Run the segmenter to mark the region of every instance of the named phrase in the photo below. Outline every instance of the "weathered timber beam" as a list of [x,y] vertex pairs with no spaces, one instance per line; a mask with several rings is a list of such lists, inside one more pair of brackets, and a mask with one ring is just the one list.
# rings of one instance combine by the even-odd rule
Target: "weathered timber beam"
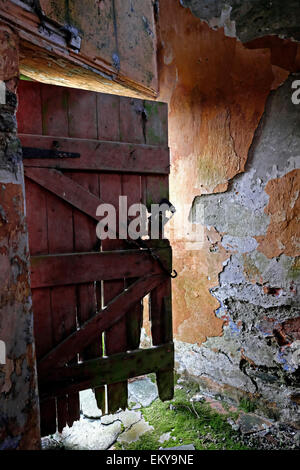
[[100,221],[96,216],[96,211],[98,206],[103,202],[78,183],[67,177],[60,172],[54,169],[42,168],[25,168],[24,171],[25,176],[70,204],[95,220]]
[[75,357],[77,353],[85,349],[91,343],[99,337],[101,333],[108,329],[122,318],[136,302],[144,297],[162,282],[166,280],[167,275],[150,275],[140,279],[131,285],[125,290],[111,301],[106,307],[98,312],[90,319],[82,325],[79,330],[70,335],[41,359],[38,365],[38,372],[41,377],[45,377],[51,369],[67,363]]
[[107,384],[118,383],[131,378],[152,372],[156,372],[173,369],[174,365],[174,347],[172,342],[166,344],[154,347],[149,349],[139,350],[116,354],[111,356],[91,360],[78,364],[54,369],[49,371],[46,377],[41,380],[39,385],[40,397],[42,400],[52,397],[76,392],[90,388],[95,388]]
[[115,67],[100,57],[89,57],[71,45],[62,24],[44,18],[43,25],[32,4],[19,0],[0,0],[0,19],[18,33],[21,41],[20,68],[22,73],[40,81],[54,84],[86,89],[107,93],[142,98],[148,97],[153,98],[157,97],[157,90],[151,86],[147,86],[120,72],[116,73]]
[[100,171],[119,172],[149,174],[169,174],[170,170],[169,149],[165,148],[140,144],[135,144],[94,140],[52,137],[24,134],[20,134],[19,137],[23,147],[38,148],[49,150],[53,149],[54,142],[60,152],[80,153],[80,158],[40,159],[27,157],[24,161],[24,166],[29,167],[45,167],[49,168]]
[[[162,270],[159,264],[149,253],[145,248],[140,250],[121,250],[92,253],[67,254],[31,256],[31,288],[37,288],[58,286],[85,283],[102,280],[115,280],[125,278],[135,278],[144,276],[148,274],[161,274]],[[155,254],[165,259],[166,255],[165,251],[170,251],[170,247],[155,250]]]

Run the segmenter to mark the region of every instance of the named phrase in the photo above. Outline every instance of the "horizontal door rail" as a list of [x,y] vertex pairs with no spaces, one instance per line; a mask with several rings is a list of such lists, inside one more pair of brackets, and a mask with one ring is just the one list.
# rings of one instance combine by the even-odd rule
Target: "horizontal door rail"
[[57,159],[43,158],[42,152],[40,160],[34,151],[33,158],[27,153],[23,164],[27,167],[42,167],[75,170],[104,171],[122,173],[161,174],[169,174],[170,170],[169,149],[148,145],[92,140],[43,136],[24,134],[19,134],[22,146],[30,148],[49,150],[53,149],[54,142],[59,152],[74,153],[80,153],[80,158],[61,158]]
[[169,370],[173,370],[174,352],[174,347],[172,342],[165,344],[150,348],[115,354],[111,356],[94,359],[77,364],[49,370],[47,375],[39,384],[40,398],[43,400],[49,398],[76,392],[91,388],[95,388],[107,384],[118,383],[131,378],[153,372],[160,372]]
[[[78,284],[92,282],[102,280],[118,280],[124,278],[135,278],[144,276],[148,274],[161,274],[162,270],[160,266],[157,262],[149,253],[146,249],[139,250],[120,250],[92,253],[83,253],[31,256],[31,288],[38,288]],[[156,255],[164,257],[168,255],[170,248],[160,248],[155,251]]]

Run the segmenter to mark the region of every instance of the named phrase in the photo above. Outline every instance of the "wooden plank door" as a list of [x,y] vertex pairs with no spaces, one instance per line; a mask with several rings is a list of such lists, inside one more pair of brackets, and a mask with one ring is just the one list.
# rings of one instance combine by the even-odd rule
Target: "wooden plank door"
[[[80,414],[79,391],[93,387],[99,408],[103,413],[116,411],[127,406],[127,378],[154,371],[157,377],[160,398],[164,400],[173,397],[173,357],[171,299],[171,249],[167,240],[99,240],[96,235],[97,216],[96,209],[103,202],[112,204],[118,210],[119,196],[127,196],[128,205],[144,202],[150,210],[152,204],[168,198],[169,151],[167,145],[167,106],[163,104],[41,84],[36,82],[21,81],[19,87],[18,129],[23,148],[26,192],[26,203],[31,261],[31,277],[41,410],[41,425],[42,435],[53,433],[78,419]],[[148,350],[140,349],[140,336],[143,319],[143,298],[149,295],[153,347]]]

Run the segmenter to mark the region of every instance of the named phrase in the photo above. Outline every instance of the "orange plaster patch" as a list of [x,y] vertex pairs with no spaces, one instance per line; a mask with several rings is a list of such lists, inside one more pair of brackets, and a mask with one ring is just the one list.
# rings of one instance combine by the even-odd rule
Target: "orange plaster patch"
[[270,223],[266,235],[255,237],[259,243],[258,250],[263,253],[266,257],[271,258],[284,254],[288,256],[296,256],[300,255],[300,230],[299,225],[300,203],[299,195],[300,189],[300,170],[294,170],[280,178],[273,179],[267,183],[265,190],[270,198],[267,206],[264,212],[270,216]]
[[[184,242],[173,242],[173,248],[174,252],[173,265],[179,274],[177,278],[173,280],[173,304],[174,334],[176,339],[187,342],[200,344],[206,341],[207,337],[222,336],[224,321],[216,316],[215,313],[219,306],[217,299],[210,294],[209,289],[218,285],[218,275],[224,262],[229,256],[228,252],[221,246],[221,236],[213,229],[209,230],[205,228],[205,233],[210,237],[206,239],[201,250],[187,250]],[[214,251],[211,251],[212,246]]]

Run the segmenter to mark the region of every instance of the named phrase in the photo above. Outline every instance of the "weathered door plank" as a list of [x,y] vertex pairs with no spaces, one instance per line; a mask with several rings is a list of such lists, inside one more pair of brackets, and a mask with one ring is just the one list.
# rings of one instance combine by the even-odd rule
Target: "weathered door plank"
[[[50,253],[57,253],[72,252],[74,249],[73,236],[73,219],[72,208],[63,201],[58,199],[55,195],[48,193],[47,198],[48,220],[47,224],[48,228],[48,233],[49,249]],[[67,336],[72,332],[76,330],[76,287],[73,285],[68,286],[51,287],[51,302],[54,344],[57,345]],[[65,397],[59,397],[58,413],[61,412],[61,415],[57,415],[58,426],[60,432],[67,423],[70,427],[74,420],[79,419],[79,396],[71,394]],[[76,353],[69,359],[72,360],[76,359]]]
[[[30,213],[40,213],[40,217],[29,218],[28,222],[30,254],[45,254],[49,253],[48,242],[47,219],[47,197],[40,187],[33,182],[28,182],[26,187],[27,199],[27,210]],[[51,308],[51,291],[48,287],[44,289],[33,289],[32,294],[34,306],[34,323],[35,331],[39,331],[39,335],[35,336],[35,341],[37,360],[38,360],[54,347]],[[46,435],[56,432],[56,399],[49,399],[41,404],[40,410],[41,434]]]
[[[141,329],[143,321],[143,306],[142,299],[140,299],[129,311],[126,316],[126,320],[127,342],[129,350],[133,350],[138,349],[140,343]],[[142,194],[141,187],[141,175],[122,175],[122,181],[123,195],[127,195],[127,204],[130,208],[133,204],[137,204],[141,203]],[[125,285],[128,286],[133,283],[136,279],[127,279],[131,277],[131,276],[126,275]]]
[[[126,316],[122,316],[119,321],[106,330],[104,335],[105,343],[105,355],[110,355],[127,350]],[[122,179],[121,175],[111,174],[100,174],[100,184],[101,198],[111,204],[116,208],[117,218],[117,231],[119,231],[119,226],[118,222],[119,216],[119,197],[122,193]],[[107,385],[107,404],[109,413],[113,413],[120,409],[126,409],[128,393],[127,386],[127,381]],[[120,276],[118,280],[103,282],[103,305],[107,305],[110,301],[124,290],[125,285],[124,280],[124,276]],[[124,241],[117,239],[115,240],[107,239],[102,241],[102,250],[114,250],[122,248]]]

